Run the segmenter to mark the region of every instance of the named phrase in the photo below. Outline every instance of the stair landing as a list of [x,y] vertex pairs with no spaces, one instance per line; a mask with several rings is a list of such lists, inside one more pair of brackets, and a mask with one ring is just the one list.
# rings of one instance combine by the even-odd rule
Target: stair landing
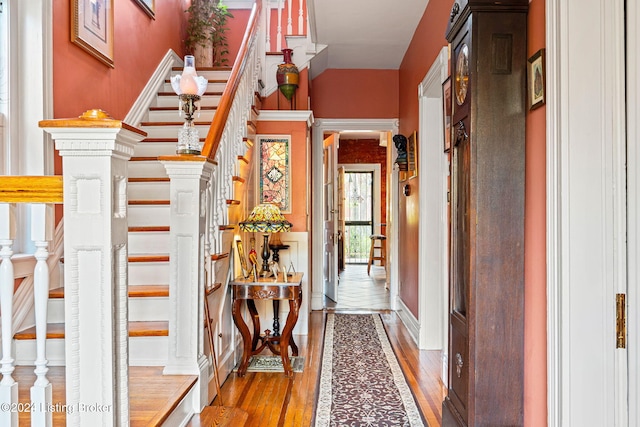
[[[130,427],[155,426],[161,426],[197,381],[197,376],[179,375],[162,375],[163,367],[129,367],[130,423]],[[65,389],[65,367],[51,367],[47,375],[48,379],[52,383],[53,395],[52,401],[59,409],[66,403]],[[25,404],[30,401],[29,392],[36,378],[32,367],[26,366],[17,366],[12,377],[19,383],[19,401]],[[62,426],[66,424],[66,413],[61,411],[53,411],[53,426]],[[30,426],[30,412],[19,412],[19,426]]]

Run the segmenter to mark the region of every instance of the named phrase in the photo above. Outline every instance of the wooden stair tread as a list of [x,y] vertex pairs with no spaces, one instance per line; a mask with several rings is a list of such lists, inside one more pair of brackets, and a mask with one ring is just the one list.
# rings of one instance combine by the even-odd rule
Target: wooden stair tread
[[232,176],[232,181],[241,183],[245,183],[245,179],[239,176],[234,176],[236,175]]
[[235,230],[236,226],[234,225],[227,224],[225,225],[219,225],[218,228],[220,231],[231,230]]
[[131,205],[169,205],[171,201],[167,200],[128,200],[128,204]]
[[146,157],[132,157],[131,156],[130,161],[136,162],[145,161],[156,161],[158,160],[157,156],[148,156]]
[[129,256],[128,261],[131,262],[169,262],[169,255],[157,254],[147,254],[145,255],[141,254]]
[[229,205],[239,205],[241,202],[239,200],[235,200],[230,199],[226,200],[226,204]]
[[246,426],[249,416],[247,412],[237,407],[217,406],[206,406],[200,414],[195,414],[186,426],[189,427],[241,427]]
[[141,177],[137,178],[130,178],[127,180],[131,183],[150,182],[170,182],[170,178],[168,177]]
[[[147,284],[149,285],[130,285],[128,288],[128,297],[169,297],[169,286],[167,285]],[[64,287],[58,287],[60,288],[51,289],[49,293],[49,299],[59,299],[64,298]]]
[[[181,127],[184,125],[184,121],[182,122],[142,122],[141,121],[140,126],[144,127],[161,126],[165,126],[169,127],[173,126],[177,127]],[[199,126],[197,125],[204,126],[210,126],[212,122],[204,121],[193,121],[194,125]]]
[[[156,336],[168,336],[168,321],[129,321],[129,337]],[[47,326],[47,339],[63,339],[65,336],[64,323],[49,323]],[[13,339],[20,340],[32,340],[36,338],[35,325],[34,327],[28,328],[15,334]]]
[[167,226],[130,226],[132,227],[128,227],[128,231],[131,232],[169,232],[171,227]]
[[222,253],[212,254],[211,256],[211,260],[214,261],[223,259],[228,257],[229,255],[229,253],[227,251],[226,253]]

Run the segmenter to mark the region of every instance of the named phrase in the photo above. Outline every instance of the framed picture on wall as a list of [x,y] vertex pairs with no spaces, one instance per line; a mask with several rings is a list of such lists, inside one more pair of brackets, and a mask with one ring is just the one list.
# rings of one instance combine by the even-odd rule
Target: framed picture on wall
[[114,29],[113,0],[72,0],[71,5],[71,41],[85,50],[93,56],[105,64],[113,68],[114,66]]
[[257,138],[259,150],[259,203],[273,203],[279,206],[282,213],[291,213],[291,170],[290,157],[291,135],[259,135]]
[[407,164],[408,162],[407,171],[407,178],[417,177],[418,173],[418,169],[417,146],[417,134],[415,130],[407,139]]
[[145,12],[150,17],[154,19],[155,19],[155,0],[134,0]]
[[528,59],[528,71],[527,75],[528,81],[527,89],[528,93],[529,105],[530,110],[535,109],[545,104],[545,87],[546,83],[545,66],[545,49],[541,49]]
[[451,126],[452,116],[452,110],[451,83],[451,79],[449,76],[442,85],[443,113],[444,135],[444,152],[448,152],[451,147],[452,130]]

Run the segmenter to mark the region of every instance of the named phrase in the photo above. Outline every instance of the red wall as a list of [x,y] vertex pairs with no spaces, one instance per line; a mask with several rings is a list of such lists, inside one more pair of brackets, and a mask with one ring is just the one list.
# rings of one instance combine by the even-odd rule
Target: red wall
[[330,69],[325,71],[313,80],[311,86],[311,106],[315,118],[398,118],[398,72],[394,70],[364,70]]
[[[546,353],[546,219],[546,107],[542,106],[528,113],[526,119],[526,164],[525,187],[525,427],[547,426],[546,379],[547,374]],[[545,0],[531,0],[528,18],[528,56],[532,55],[540,49],[545,47]]]
[[54,0],[53,9],[53,46],[55,54],[53,59],[54,91],[54,118],[76,117],[88,109],[99,108],[106,111],[116,119],[124,118],[164,55],[171,49],[181,55],[184,36],[184,14],[181,2],[156,1],[156,20],[150,19],[134,1],[114,1],[114,68],[105,65],[70,40],[70,0]]

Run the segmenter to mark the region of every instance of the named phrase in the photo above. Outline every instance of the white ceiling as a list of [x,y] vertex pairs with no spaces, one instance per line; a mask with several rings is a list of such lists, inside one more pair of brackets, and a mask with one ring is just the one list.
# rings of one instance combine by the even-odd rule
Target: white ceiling
[[[309,19],[312,39],[316,43],[328,46],[318,60],[320,68],[353,69],[398,69],[417,26],[423,14],[429,0],[308,0]],[[312,68],[312,73],[317,75],[319,70]]]

